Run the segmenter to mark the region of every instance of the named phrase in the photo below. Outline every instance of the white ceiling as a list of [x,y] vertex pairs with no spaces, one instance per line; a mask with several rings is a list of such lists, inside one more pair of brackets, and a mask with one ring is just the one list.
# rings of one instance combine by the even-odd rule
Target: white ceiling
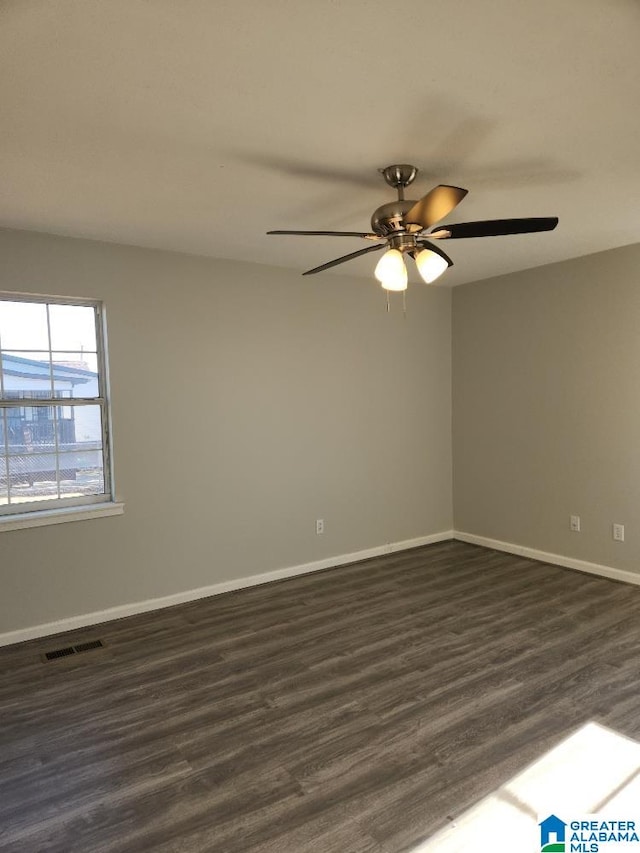
[[[561,223],[553,233],[441,242],[456,263],[446,280],[455,284],[636,242],[640,233],[640,5],[634,0],[466,0],[386,2],[369,0],[6,0],[0,3],[0,225],[260,262],[303,270],[368,245],[356,239],[264,236],[272,228],[367,230],[372,210],[395,197],[376,170],[397,161],[415,164],[421,171],[409,197],[419,197],[436,183],[454,183],[471,191],[448,221],[558,215]],[[337,274],[371,275],[377,256],[367,256],[335,269]]]

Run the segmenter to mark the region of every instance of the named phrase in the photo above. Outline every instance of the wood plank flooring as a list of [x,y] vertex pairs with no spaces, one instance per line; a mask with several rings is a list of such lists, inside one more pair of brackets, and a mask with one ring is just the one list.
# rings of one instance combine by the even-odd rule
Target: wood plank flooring
[[[640,737],[640,589],[462,543],[446,542],[224,595],[0,650],[0,852],[5,853],[179,853],[398,853],[411,850],[590,719],[635,739]],[[42,651],[97,638],[105,640],[106,648],[47,663],[40,661]]]

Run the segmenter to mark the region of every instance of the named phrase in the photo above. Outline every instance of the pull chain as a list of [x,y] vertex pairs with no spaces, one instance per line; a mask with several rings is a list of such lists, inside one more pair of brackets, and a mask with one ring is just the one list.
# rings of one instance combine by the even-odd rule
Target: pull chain
[[[407,314],[407,310],[406,289],[402,293],[402,305],[403,315],[406,321]],[[388,314],[390,311],[390,291],[386,289],[386,310]]]

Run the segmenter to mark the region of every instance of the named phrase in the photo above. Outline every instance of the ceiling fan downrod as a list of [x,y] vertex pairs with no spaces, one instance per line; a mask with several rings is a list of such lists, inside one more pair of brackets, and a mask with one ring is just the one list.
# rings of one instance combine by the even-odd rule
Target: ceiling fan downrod
[[[380,237],[388,237],[395,234],[408,234],[417,232],[421,230],[421,225],[408,225],[405,221],[405,215],[414,207],[415,201],[406,200],[404,191],[414,180],[419,171],[415,166],[408,164],[394,164],[378,170],[383,177],[386,183],[397,191],[398,197],[395,201],[384,203],[374,211],[371,220],[372,231]],[[399,245],[394,248],[401,248]]]

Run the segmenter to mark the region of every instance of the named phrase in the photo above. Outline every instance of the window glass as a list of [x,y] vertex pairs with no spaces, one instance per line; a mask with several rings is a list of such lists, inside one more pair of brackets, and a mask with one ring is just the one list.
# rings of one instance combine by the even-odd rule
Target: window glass
[[93,307],[64,304],[49,304],[49,317],[51,341],[51,349],[80,353],[97,351],[95,313]]
[[2,303],[0,314],[0,339],[3,349],[39,350],[46,351],[50,350],[46,304],[34,302],[20,302],[7,300]]

